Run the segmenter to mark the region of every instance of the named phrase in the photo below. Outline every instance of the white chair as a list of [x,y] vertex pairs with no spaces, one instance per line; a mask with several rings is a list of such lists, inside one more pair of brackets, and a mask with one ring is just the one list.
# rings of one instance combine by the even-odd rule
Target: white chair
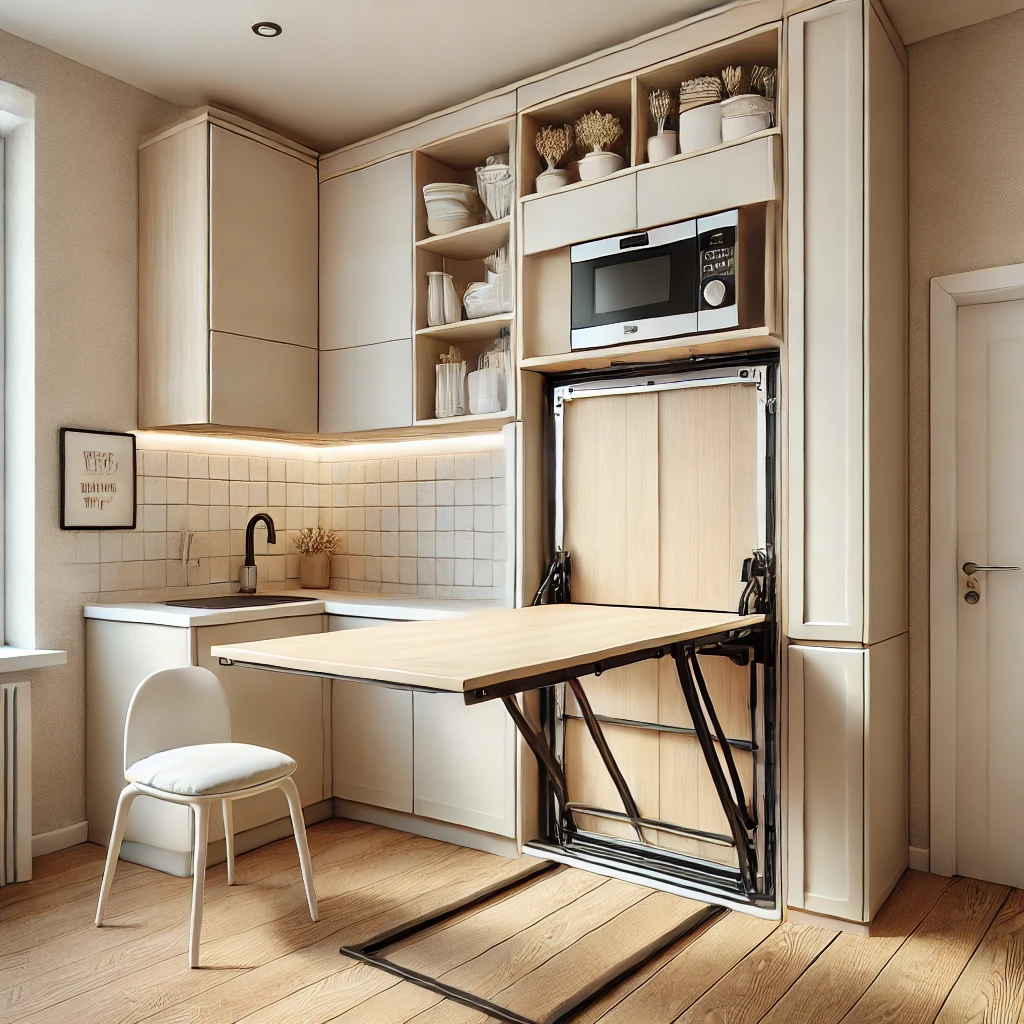
[[285,754],[259,746],[230,742],[229,706],[223,689],[215,674],[198,666],[158,671],[142,681],[134,693],[127,714],[124,739],[125,786],[119,798],[102,880],[95,924],[101,926],[132,801],[143,795],[191,807],[194,824],[193,890],[189,947],[189,967],[198,967],[210,805],[222,804],[226,842],[228,885],[234,884],[234,844],[231,801],[277,788],[283,791],[289,808],[311,920],[319,920],[309,852],[298,790],[291,776],[297,763]]

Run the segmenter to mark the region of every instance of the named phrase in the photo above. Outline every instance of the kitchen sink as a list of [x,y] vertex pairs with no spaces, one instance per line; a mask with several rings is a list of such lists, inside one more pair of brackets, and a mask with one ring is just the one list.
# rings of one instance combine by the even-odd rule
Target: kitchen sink
[[236,609],[307,602],[319,600],[312,597],[234,594],[222,596],[164,601],[165,605],[177,607],[204,609]]

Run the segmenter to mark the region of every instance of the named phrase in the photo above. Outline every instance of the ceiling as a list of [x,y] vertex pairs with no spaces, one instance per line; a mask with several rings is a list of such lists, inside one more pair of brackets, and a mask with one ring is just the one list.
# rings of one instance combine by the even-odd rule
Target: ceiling
[[[1024,0],[881,0],[905,46],[929,37],[1007,14],[1024,8]],[[0,0],[1,9],[7,0]]]
[[[237,110],[324,152],[716,6],[720,0],[515,0],[275,0],[0,0],[0,28],[185,107],[211,102]],[[906,44],[1024,7],[1024,0],[882,0]],[[284,33],[277,39],[258,38],[249,27],[257,20],[278,21]]]
[[[0,0],[0,28],[176,103],[190,107],[209,102],[233,108],[322,151],[330,150],[716,6],[719,0],[644,0],[640,3],[617,0],[371,0],[59,0]],[[258,38],[251,30],[252,23],[264,20],[280,22],[284,32],[276,39]]]

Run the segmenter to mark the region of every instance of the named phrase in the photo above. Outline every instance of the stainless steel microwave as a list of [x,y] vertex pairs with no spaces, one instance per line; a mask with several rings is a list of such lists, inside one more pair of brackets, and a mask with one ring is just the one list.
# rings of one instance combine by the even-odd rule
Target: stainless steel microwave
[[578,244],[571,247],[571,349],[578,350],[744,327],[764,322],[765,206],[733,210],[634,233]]

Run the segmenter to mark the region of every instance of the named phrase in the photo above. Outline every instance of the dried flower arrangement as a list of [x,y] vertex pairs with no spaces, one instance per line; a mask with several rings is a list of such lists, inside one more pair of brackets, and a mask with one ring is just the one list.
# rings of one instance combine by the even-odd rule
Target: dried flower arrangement
[[333,531],[317,526],[315,527],[302,529],[295,538],[295,548],[302,555],[308,556],[323,553],[333,553],[338,546],[339,538]]
[[694,79],[686,80],[681,83],[679,97],[679,105],[680,113],[711,103],[719,102],[722,97],[722,80],[715,76],[701,76]]
[[620,119],[611,113],[603,113],[595,110],[583,115],[575,124],[575,132],[578,148],[586,152],[598,153],[613,145],[624,133]]
[[560,161],[572,151],[574,142],[573,129],[571,125],[566,124],[559,126],[551,125],[543,127],[538,131],[535,142],[535,147],[539,156],[546,161],[548,171],[555,169]]
[[751,69],[750,86],[752,91],[761,95],[770,100],[774,100],[777,82],[777,70],[766,66],[756,65]]
[[668,91],[661,89],[655,89],[650,93],[649,102],[651,114],[657,125],[657,132],[660,136],[664,131],[666,122],[671,115],[673,107],[673,97]]
[[721,76],[724,87],[730,99],[747,91],[743,87],[744,81],[743,68],[740,66],[728,66],[722,70]]

